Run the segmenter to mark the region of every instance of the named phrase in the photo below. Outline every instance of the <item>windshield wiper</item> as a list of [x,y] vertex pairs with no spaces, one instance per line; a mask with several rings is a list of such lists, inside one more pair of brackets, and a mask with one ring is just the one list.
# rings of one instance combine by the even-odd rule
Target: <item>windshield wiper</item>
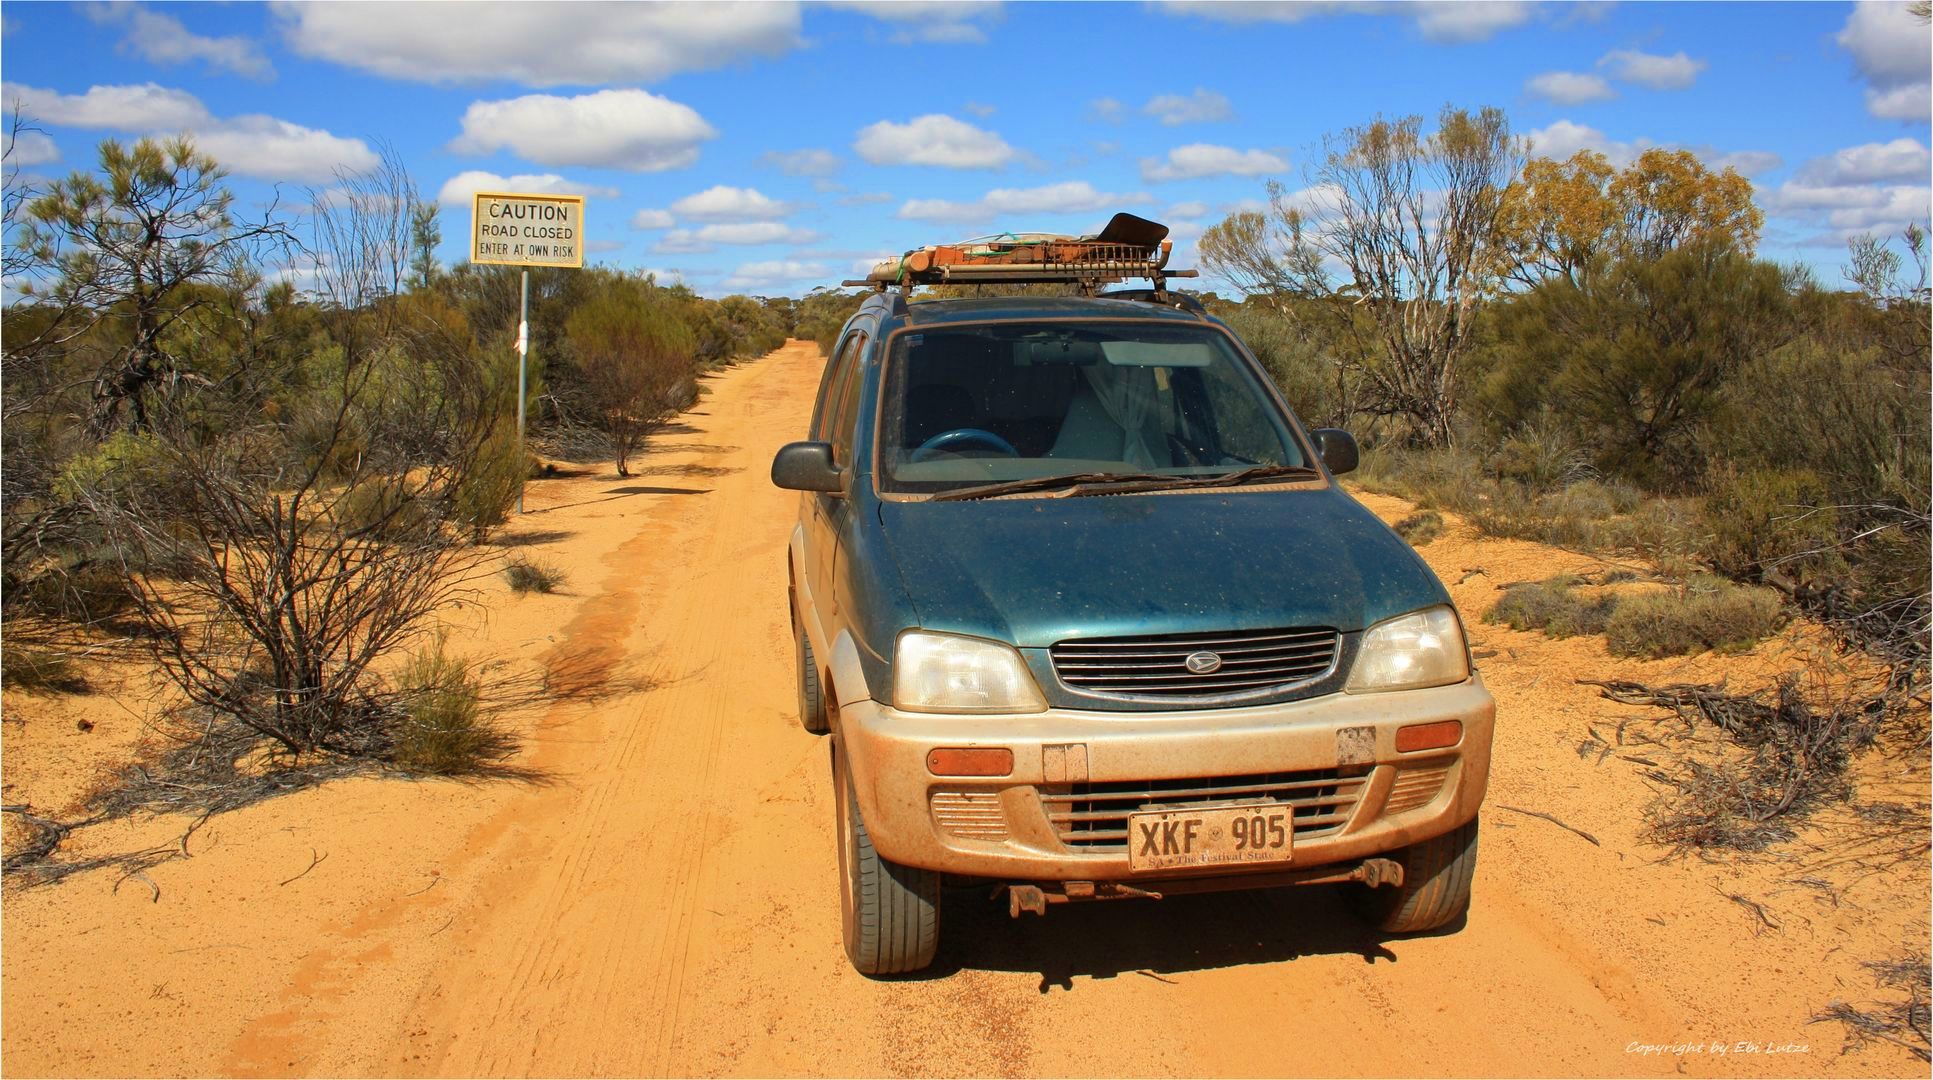
[[1146,482],[1173,479],[1159,474],[1138,473],[1091,472],[1085,473],[1029,478],[972,486],[944,491],[931,496],[932,501],[949,501],[985,498],[1008,494],[1080,487],[1099,483]]
[[1067,489],[1068,497],[1090,494],[1120,494],[1198,488],[1231,487],[1254,481],[1274,479],[1316,479],[1322,474],[1310,466],[1259,465],[1233,472],[1208,476],[1186,476],[1144,473],[1089,473],[1033,478],[973,486],[942,492],[931,497],[935,501],[955,501],[1047,490]]

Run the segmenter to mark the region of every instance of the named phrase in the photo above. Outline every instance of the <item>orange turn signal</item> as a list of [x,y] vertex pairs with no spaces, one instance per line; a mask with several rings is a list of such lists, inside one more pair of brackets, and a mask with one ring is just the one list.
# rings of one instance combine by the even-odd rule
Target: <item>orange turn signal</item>
[[1403,753],[1454,746],[1461,738],[1461,723],[1457,719],[1399,728],[1395,736],[1395,749]]
[[1006,776],[1012,774],[1014,754],[1009,748],[938,748],[930,751],[927,757],[928,772],[937,776]]

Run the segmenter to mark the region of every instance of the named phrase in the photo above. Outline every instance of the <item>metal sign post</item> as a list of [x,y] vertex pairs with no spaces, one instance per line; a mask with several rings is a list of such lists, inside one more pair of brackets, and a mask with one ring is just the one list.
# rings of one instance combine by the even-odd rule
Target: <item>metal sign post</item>
[[[584,205],[583,196],[480,192],[474,195],[470,261],[481,264],[522,266],[519,317],[515,344],[518,357],[517,445],[520,462],[525,452],[527,378],[529,266],[582,268]],[[524,513],[523,485],[520,481],[516,512]]]

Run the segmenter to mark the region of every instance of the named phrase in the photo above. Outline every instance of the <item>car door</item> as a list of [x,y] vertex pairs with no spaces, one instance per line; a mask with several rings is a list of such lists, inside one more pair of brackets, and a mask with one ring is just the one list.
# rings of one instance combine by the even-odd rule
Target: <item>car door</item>
[[[836,602],[833,577],[839,537],[850,514],[850,499],[839,493],[810,492],[805,495],[808,505],[806,536],[808,582],[819,625],[826,637],[828,648],[837,631]],[[852,421],[863,380],[860,362],[868,336],[866,326],[850,328],[836,350],[825,398],[811,436],[813,440],[833,443],[835,464],[850,469]]]

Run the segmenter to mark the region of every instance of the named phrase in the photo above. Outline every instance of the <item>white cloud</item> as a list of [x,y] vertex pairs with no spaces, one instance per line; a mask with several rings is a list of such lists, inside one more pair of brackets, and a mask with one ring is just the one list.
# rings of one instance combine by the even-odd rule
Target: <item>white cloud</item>
[[837,200],[839,206],[857,206],[883,203],[892,201],[894,197],[890,193],[882,192],[866,192],[844,196]]
[[954,168],[997,168],[1014,157],[1014,150],[998,135],[942,114],[927,114],[904,124],[881,121],[863,129],[855,136],[854,149],[864,160],[876,165],[924,165]]
[[557,3],[486,2],[454,5],[426,0],[391,0],[377,8],[363,3],[312,0],[273,5],[287,43],[298,53],[396,79],[434,83],[508,81],[536,87],[654,82],[681,72],[712,69],[746,58],[779,56],[800,44],[800,12],[794,3],[747,2],[726,4],[561,2]]
[[1589,149],[1603,154],[1612,165],[1620,168],[1628,165],[1646,150],[1654,148],[1689,150],[1709,168],[1715,170],[1730,168],[1745,176],[1755,176],[1780,167],[1784,162],[1775,152],[1752,150],[1724,151],[1708,146],[1665,145],[1644,137],[1624,141],[1612,139],[1598,129],[1561,119],[1549,126],[1526,133],[1534,156],[1566,160],[1580,150]]
[[1165,161],[1157,158],[1141,159],[1141,176],[1147,182],[1162,182],[1224,175],[1253,176],[1285,171],[1289,162],[1274,154],[1256,149],[1245,151],[1223,146],[1197,143],[1175,148],[1169,151]]
[[1192,123],[1222,121],[1230,119],[1233,113],[1229,100],[1219,93],[1198,87],[1191,95],[1164,94],[1152,98],[1143,108],[1143,112],[1158,119],[1164,126],[1175,126]]
[[1526,133],[1533,155],[1565,161],[1580,150],[1589,149],[1602,153],[1615,164],[1622,165],[1634,158],[1649,143],[1624,143],[1609,139],[1601,130],[1566,120],[1558,120],[1552,124]]
[[767,288],[811,282],[822,285],[829,272],[828,268],[821,262],[785,259],[754,262],[741,265],[718,284],[728,290]]
[[1120,100],[1110,97],[1103,97],[1089,102],[1087,109],[1087,117],[1091,120],[1109,123],[1118,123],[1125,117],[1126,107]]
[[841,159],[830,151],[818,148],[808,148],[791,151],[768,151],[759,158],[759,164],[777,168],[786,175],[820,177],[829,176],[839,171],[842,165]]
[[52,138],[42,131],[24,130],[17,133],[6,132],[4,148],[6,168],[13,169],[51,163],[60,159],[60,151]]
[[1691,58],[1683,50],[1669,56],[1643,53],[1633,50],[1613,50],[1600,59],[1599,66],[1608,70],[1612,78],[1622,82],[1633,83],[1657,90],[1681,90],[1691,87],[1700,73],[1708,66],[1707,61]]
[[828,0],[823,6],[854,11],[901,27],[890,38],[894,43],[977,44],[987,42],[987,37],[982,24],[1000,21],[1003,13],[1001,4],[970,0]]
[[768,197],[755,189],[718,185],[672,202],[671,210],[678,215],[703,221],[767,221],[788,215],[794,208],[788,204]]
[[630,220],[631,227],[635,229],[650,230],[671,228],[675,223],[673,215],[666,210],[658,209],[641,209],[634,214]]
[[1498,32],[1528,22],[1535,13],[1536,5],[1525,0],[1422,0],[1410,3],[1384,3],[1367,0],[1166,0],[1160,7],[1171,14],[1197,16],[1230,23],[1275,22],[1297,22],[1310,18],[1347,14],[1391,16],[1409,19],[1425,39],[1441,43],[1460,43],[1486,40]]
[[1832,230],[1827,241],[1840,241],[1858,233],[1893,234],[1903,230],[1907,225],[1924,220],[1933,197],[1933,188],[1926,185],[1815,185],[1793,179],[1759,195],[1768,214],[1794,219]]
[[173,64],[199,60],[211,67],[258,79],[272,78],[275,73],[272,65],[253,41],[243,36],[210,37],[194,34],[173,16],[156,12],[138,3],[100,3],[82,4],[82,10],[89,20],[100,25],[124,25],[128,30],[119,45],[120,52],[134,54],[159,64]]
[[1823,186],[1870,183],[1878,181],[1925,179],[1933,168],[1928,148],[1915,139],[1903,137],[1886,143],[1870,143],[1841,149],[1830,155],[1808,161],[1794,178],[1801,183]]
[[469,208],[475,192],[492,191],[543,194],[573,194],[599,198],[616,198],[619,194],[615,189],[576,181],[554,174],[520,174],[507,176],[480,170],[470,170],[458,174],[443,184],[438,195],[438,202],[446,206]]
[[28,119],[55,125],[125,131],[184,130],[207,122],[211,117],[203,103],[191,93],[150,83],[134,85],[94,85],[82,94],[74,95],[7,82],[2,90],[8,115],[17,111]]
[[662,171],[687,167],[696,162],[700,144],[718,133],[692,108],[640,89],[611,89],[575,97],[535,94],[505,100],[472,102],[461,119],[463,133],[449,145],[456,153],[483,154],[505,149],[541,165],[620,168],[635,171]]
[[196,145],[223,165],[239,173],[268,180],[321,181],[334,177],[338,170],[361,171],[375,167],[379,157],[360,139],[348,138],[263,115],[249,115],[205,125],[195,132]]
[[4,86],[5,109],[40,123],[150,134],[191,133],[197,146],[233,172],[262,179],[307,182],[329,180],[338,169],[364,170],[377,164],[377,155],[362,141],[259,114],[216,119],[195,95],[154,84],[95,86],[76,96],[10,83]]
[[1146,193],[1122,194],[1099,192],[1088,181],[1072,181],[1028,189],[994,189],[977,201],[965,202],[936,199],[912,199],[902,205],[894,216],[903,219],[947,223],[960,223],[986,221],[1006,215],[1075,213],[1109,209],[1153,201]]
[[1933,112],[1933,59],[1929,59],[1928,30],[1908,9],[1907,4],[1880,0],[1860,0],[1835,39],[1851,56],[1862,77],[1867,81],[1866,99],[1869,112],[1883,118],[1925,123]]
[[976,117],[985,118],[993,115],[998,111],[996,106],[979,102],[969,101],[962,106],[963,110]]
[[1613,98],[1617,95],[1605,79],[1596,75],[1559,71],[1540,73],[1528,80],[1525,85],[1526,93],[1558,104],[1571,105]]
[[1884,90],[1869,89],[1866,93],[1867,108],[1873,115],[1888,119],[1924,122],[1933,114],[1933,81],[1907,84]]
[[1173,204],[1166,209],[1166,216],[1176,219],[1191,219],[1205,217],[1209,211],[1207,204],[1197,201],[1190,201]]
[[651,250],[659,252],[705,252],[719,244],[731,245],[798,244],[810,243],[823,238],[821,233],[776,222],[747,222],[739,223],[706,225],[698,229],[672,229]]

